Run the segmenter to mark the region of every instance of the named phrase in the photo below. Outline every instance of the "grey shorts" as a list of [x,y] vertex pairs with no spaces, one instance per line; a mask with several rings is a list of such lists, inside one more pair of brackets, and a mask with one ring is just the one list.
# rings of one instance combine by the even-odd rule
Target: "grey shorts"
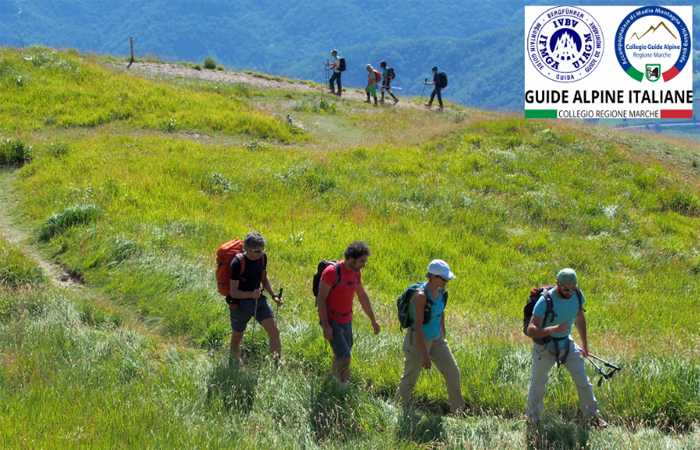
[[257,302],[257,313],[256,310],[256,301],[253,299],[246,299],[235,301],[233,304],[229,305],[231,326],[233,331],[240,332],[244,332],[251,318],[255,318],[260,323],[264,320],[275,317],[272,309],[268,303],[265,296],[261,296]]

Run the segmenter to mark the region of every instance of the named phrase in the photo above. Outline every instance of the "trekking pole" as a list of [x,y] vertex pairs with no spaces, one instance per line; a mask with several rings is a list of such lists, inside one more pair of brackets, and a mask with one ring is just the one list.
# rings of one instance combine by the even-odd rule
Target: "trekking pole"
[[427,78],[425,78],[424,82],[424,86],[423,90],[421,94],[421,98],[420,101],[422,104],[422,100],[426,85],[425,83],[427,83]]
[[[598,387],[601,387],[603,380],[611,379],[617,371],[623,370],[620,367],[612,364],[594,355],[589,354],[586,358],[597,370],[601,376],[597,384]],[[599,365],[594,362],[591,358],[593,358],[603,363],[604,366],[613,369],[606,374]],[[579,352],[582,350],[577,346]]]
[[326,68],[325,66],[324,69],[326,81],[326,88],[330,89],[329,82],[329,75],[328,70],[326,70],[329,64],[329,58],[327,58]]
[[[280,300],[282,297],[283,291],[283,287],[280,287],[279,292],[277,295],[277,296]],[[279,304],[280,303],[277,303],[275,315],[276,318],[278,318]]]

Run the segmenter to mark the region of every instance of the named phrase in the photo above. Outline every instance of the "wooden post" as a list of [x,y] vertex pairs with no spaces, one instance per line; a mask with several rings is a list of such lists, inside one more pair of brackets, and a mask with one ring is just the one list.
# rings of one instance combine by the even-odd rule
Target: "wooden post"
[[134,60],[134,53],[133,40],[133,36],[130,36],[130,37],[131,57],[129,65],[126,67],[128,68],[133,64]]

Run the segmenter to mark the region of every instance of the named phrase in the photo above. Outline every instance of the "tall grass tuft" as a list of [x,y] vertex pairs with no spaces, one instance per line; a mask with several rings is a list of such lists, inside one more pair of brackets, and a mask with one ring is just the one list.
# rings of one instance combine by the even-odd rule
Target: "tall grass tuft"
[[20,140],[12,139],[8,138],[8,139],[0,141],[0,167],[7,166],[21,166],[32,160],[33,151],[32,147],[27,145]]
[[103,216],[103,210],[94,205],[88,204],[74,205],[64,209],[57,213],[52,214],[44,223],[39,232],[40,239],[44,240],[48,240],[57,235],[74,226],[88,224]]

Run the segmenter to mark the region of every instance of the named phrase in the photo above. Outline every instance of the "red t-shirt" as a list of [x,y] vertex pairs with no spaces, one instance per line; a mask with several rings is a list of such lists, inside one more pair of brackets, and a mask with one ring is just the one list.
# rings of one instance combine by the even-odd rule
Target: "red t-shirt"
[[355,292],[357,286],[361,284],[361,272],[347,269],[343,261],[339,261],[341,269],[341,275],[340,284],[333,287],[337,279],[337,272],[334,265],[329,265],[322,274],[321,281],[332,287],[332,288],[326,300],[328,316],[339,323],[348,323],[353,317],[352,311]]

